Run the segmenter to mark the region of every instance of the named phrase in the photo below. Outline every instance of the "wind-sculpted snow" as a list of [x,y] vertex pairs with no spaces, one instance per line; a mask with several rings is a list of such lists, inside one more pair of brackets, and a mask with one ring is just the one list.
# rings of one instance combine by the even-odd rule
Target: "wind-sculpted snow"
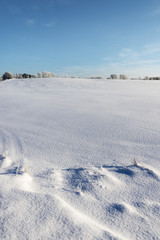
[[159,162],[160,150],[160,127],[159,123],[160,95],[160,82],[144,81],[118,81],[71,79],[34,79],[30,80],[10,80],[0,84],[0,110],[1,114],[0,125],[0,239],[36,239],[97,239],[128,239],[159,239],[160,233],[160,166]]

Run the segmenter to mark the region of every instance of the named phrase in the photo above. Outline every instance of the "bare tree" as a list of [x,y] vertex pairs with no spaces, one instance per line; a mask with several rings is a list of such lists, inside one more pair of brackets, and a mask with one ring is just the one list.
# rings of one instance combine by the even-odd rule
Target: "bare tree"
[[49,78],[57,76],[53,73],[49,72],[44,71],[46,72],[40,72],[37,74],[38,78]]
[[122,74],[120,74],[119,78],[122,79],[128,79],[128,77],[126,75]]
[[147,76],[143,79],[145,80],[149,80],[149,76]]
[[17,79],[19,79],[23,78],[21,73],[17,73],[13,76]]

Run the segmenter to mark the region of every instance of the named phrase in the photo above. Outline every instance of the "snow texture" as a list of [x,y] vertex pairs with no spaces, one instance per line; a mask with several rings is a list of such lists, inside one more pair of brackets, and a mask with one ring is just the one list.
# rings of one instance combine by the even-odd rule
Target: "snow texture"
[[160,239],[160,165],[159,161],[160,151],[160,81],[154,81],[68,79],[52,78],[54,79],[36,79],[10,80],[0,83],[0,214],[0,240],[20,240],[82,239],[86,240],[95,239],[121,240]]

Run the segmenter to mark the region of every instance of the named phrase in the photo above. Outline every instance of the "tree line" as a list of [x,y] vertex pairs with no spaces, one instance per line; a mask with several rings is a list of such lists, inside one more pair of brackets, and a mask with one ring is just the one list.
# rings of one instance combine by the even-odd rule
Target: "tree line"
[[2,80],[13,79],[13,78],[20,79],[25,78],[23,79],[32,78],[49,78],[57,76],[53,73],[49,72],[40,72],[34,75],[33,75],[26,73],[21,74],[21,73],[12,74],[11,72],[5,72],[2,76]]
[[[56,75],[54,73],[45,71],[44,72],[40,72],[34,75],[33,75],[26,73],[21,74],[21,73],[12,74],[11,72],[5,72],[0,80],[4,80],[16,78],[17,79],[21,79],[25,78],[23,79],[32,78],[49,78],[56,77]],[[126,75],[122,74],[118,75],[116,74],[112,74],[106,79],[128,79],[128,77]],[[147,76],[143,78],[130,78],[133,80],[137,79],[142,80],[160,80],[160,77],[151,77]],[[91,79],[102,79],[102,77],[98,77],[100,76],[96,77],[91,77]]]

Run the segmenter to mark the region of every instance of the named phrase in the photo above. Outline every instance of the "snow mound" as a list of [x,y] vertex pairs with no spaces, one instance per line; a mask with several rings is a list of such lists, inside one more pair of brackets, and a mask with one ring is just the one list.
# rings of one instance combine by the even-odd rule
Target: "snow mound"
[[10,187],[8,190],[1,188],[1,217],[4,218],[5,230],[2,227],[0,237],[15,235],[15,240],[21,232],[21,239],[36,239],[45,237],[49,239],[53,238],[58,239],[61,235],[64,239],[68,238],[85,239],[85,235],[89,239],[138,239],[140,235],[145,239],[158,238],[159,230],[158,226],[160,223],[159,216],[160,206],[158,198],[147,192],[153,188],[155,193],[159,191],[160,178],[153,171],[148,168],[136,165],[122,166],[113,166],[105,164],[101,166],[92,166],[62,169],[53,168],[47,169],[32,177],[26,171],[25,167],[13,168],[9,169],[0,174],[1,180],[4,176],[3,183]]

